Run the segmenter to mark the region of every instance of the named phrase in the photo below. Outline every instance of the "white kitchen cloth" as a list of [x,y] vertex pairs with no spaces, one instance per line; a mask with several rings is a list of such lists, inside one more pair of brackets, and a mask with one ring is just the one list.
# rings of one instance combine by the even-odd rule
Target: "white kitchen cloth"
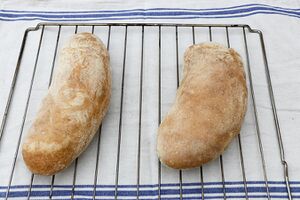
[[[224,187],[222,180],[221,166],[219,158],[203,166],[202,181],[200,168],[180,172],[161,166],[161,181],[159,181],[158,162],[155,150],[155,141],[159,118],[159,27],[144,27],[143,57],[142,54],[142,27],[127,27],[126,55],[124,60],[125,27],[111,27],[109,46],[113,79],[112,95],[110,109],[103,123],[100,138],[97,134],[89,147],[78,159],[76,170],[74,163],[67,169],[53,177],[32,176],[23,163],[22,155],[16,151],[21,132],[20,144],[37,112],[41,100],[47,91],[59,28],[55,26],[30,32],[27,39],[15,89],[6,124],[0,143],[0,199],[5,199],[7,191],[9,199],[48,199],[51,194],[53,199],[94,199],[115,199],[115,193],[118,199],[137,199],[137,189],[139,184],[139,199],[158,199],[159,195],[164,199],[180,199],[181,192],[183,199],[201,199],[203,193],[205,199],[224,199],[224,192],[227,199],[245,199],[246,195],[252,199],[266,199],[269,190],[270,198],[287,199],[287,192],[273,118],[265,73],[265,67],[258,33],[250,33],[245,29],[254,89],[266,171],[265,178],[255,123],[254,111],[249,89],[249,102],[247,115],[241,132],[241,142],[247,191],[245,187],[241,164],[241,153],[237,137],[224,153],[222,158],[223,162]],[[188,23],[205,24],[209,23],[246,24],[263,32],[286,159],[289,165],[289,175],[293,198],[300,198],[300,167],[299,155],[300,108],[299,104],[300,46],[299,40],[300,24],[300,1],[246,1],[242,3],[238,1],[173,1],[100,1],[21,1],[0,1],[0,64],[0,115],[2,120],[12,81],[24,31],[29,27],[35,27],[38,22],[54,22],[101,23],[113,22],[172,23]],[[176,29],[172,27],[161,27],[161,117],[163,118],[174,100],[177,84]],[[184,50],[193,43],[193,28],[178,27],[178,72],[181,79]],[[241,54],[248,75],[245,44],[242,29],[228,28],[230,46],[234,48]],[[211,40],[227,45],[226,28],[212,28],[211,33]],[[61,46],[75,32],[75,26],[61,28],[58,46],[58,53]],[[194,28],[196,43],[210,41],[209,28]],[[108,38],[108,27],[95,26],[94,32],[107,44]],[[78,32],[92,31],[92,27],[78,26]],[[120,122],[122,86],[123,88],[122,118]],[[39,41],[42,35],[40,50],[37,58]],[[119,149],[119,162],[116,161]],[[143,91],[140,96],[141,82]],[[139,134],[141,139],[139,152]],[[138,163],[138,151],[141,155]],[[97,152],[99,157],[97,166]],[[17,156],[14,163],[15,152]]]

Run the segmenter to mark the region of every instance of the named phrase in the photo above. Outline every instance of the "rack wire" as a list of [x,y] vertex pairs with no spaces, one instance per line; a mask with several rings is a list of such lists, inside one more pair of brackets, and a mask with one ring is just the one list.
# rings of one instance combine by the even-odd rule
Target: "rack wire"
[[[122,184],[120,184],[120,177],[125,176],[120,172],[122,153],[122,141],[126,135],[122,134],[124,122],[124,97],[126,86],[127,71],[128,47],[128,36],[134,32],[129,32],[129,28],[137,28],[136,33],[140,38],[139,49],[141,50],[140,57],[134,57],[139,61],[138,90],[137,145],[135,159],[136,172],[127,176],[135,176],[134,193],[129,196],[135,199],[145,199],[144,185],[141,181],[141,176],[152,176],[142,173],[141,169],[142,161],[143,121],[143,116],[145,108],[144,96],[145,88],[145,64],[146,54],[145,42],[150,37],[145,37],[145,33],[151,29],[157,34],[157,53],[153,53],[157,56],[158,63],[154,67],[159,67],[155,75],[157,82],[157,106],[152,110],[157,110],[157,125],[159,125],[163,117],[163,72],[165,67],[162,61],[165,57],[163,47],[164,39],[174,37],[169,34],[175,34],[175,54],[176,86],[179,87],[182,63],[180,60],[182,48],[180,36],[180,31],[189,31],[191,44],[196,44],[197,33],[201,32],[207,35],[206,40],[215,41],[213,30],[218,32],[217,37],[221,35],[225,38],[225,45],[232,47],[231,37],[240,37],[239,43],[243,46],[245,54],[241,56],[245,61],[245,65],[252,109],[248,109],[248,113],[252,113],[254,117],[254,130],[259,152],[258,157],[262,173],[262,199],[271,199],[274,195],[270,189],[270,181],[261,129],[262,121],[257,104],[254,73],[255,67],[251,67],[254,61],[250,58],[257,57],[256,53],[260,51],[263,64],[265,77],[273,120],[274,132],[278,143],[273,146],[278,149],[280,162],[275,162],[271,164],[280,167],[286,193],[285,199],[292,199],[292,195],[288,172],[288,166],[285,156],[281,132],[277,113],[263,36],[262,32],[244,24],[154,24],[132,23],[125,24],[105,23],[94,24],[90,23],[40,23],[35,27],[27,28],[24,34],[10,88],[0,128],[0,148],[10,136],[6,127],[8,121],[13,120],[9,117],[11,109],[14,105],[13,100],[18,97],[14,90],[20,84],[17,80],[20,72],[24,53],[29,51],[27,47],[30,34],[40,33],[39,39],[30,42],[37,44],[37,50],[35,56],[31,78],[25,101],[25,110],[22,116],[20,129],[16,135],[15,147],[11,162],[6,163],[11,166],[6,173],[7,184],[4,188],[3,199],[9,199],[17,195],[11,189],[16,187],[13,181],[16,173],[16,167],[21,163],[19,151],[28,114],[37,69],[39,64],[42,45],[45,40],[45,33],[56,31],[53,52],[47,52],[52,55],[51,69],[48,84],[50,86],[64,27],[73,28],[73,32],[77,33],[79,28],[89,29],[94,34],[97,27],[107,31],[106,38],[102,38],[111,54],[115,54],[110,47],[112,42],[111,33],[118,32],[124,38],[114,42],[123,47],[122,58],[122,64],[119,70],[120,74],[120,88],[112,93],[119,93],[119,104],[116,140],[116,147],[114,170],[114,180],[110,191],[112,199],[121,199],[125,198]],[[219,161],[211,165],[219,165],[219,170],[212,173],[220,173],[221,183],[221,196],[215,197],[217,199],[229,199],[233,198],[244,199],[254,198],[251,189],[249,178],[247,173],[245,161],[248,157],[244,155],[247,145],[243,140],[242,135],[238,135],[236,139],[239,158],[239,163],[241,175],[243,196],[231,196],[230,191],[230,177],[226,177],[225,163],[223,155],[219,156]],[[210,180],[205,181],[204,166],[192,171],[199,174],[199,179],[196,185],[197,189],[192,198],[188,196],[188,186],[184,181],[184,171],[170,172],[173,177],[178,174],[178,182],[172,182],[174,187],[179,187],[171,198],[176,199],[213,199],[209,194],[209,188],[206,188]],[[98,199],[103,188],[99,186],[99,170],[107,164],[100,161],[101,138],[104,133],[103,127],[106,121],[100,126],[95,138],[95,164],[91,159],[87,161],[94,165],[93,180],[85,184],[90,184],[89,199]],[[155,195],[150,199],[167,199],[168,194],[164,188],[167,184],[163,183],[163,176],[167,169],[158,160],[155,173],[157,183],[151,186]],[[71,184],[64,196],[68,199],[78,199],[78,192],[77,181],[79,159],[75,159],[74,169],[69,169],[70,173],[65,176],[71,177]],[[38,184],[34,184],[34,181],[43,178],[30,173],[28,183],[25,189],[26,199],[41,198],[40,194],[32,189],[38,188]],[[47,199],[53,199],[59,197],[59,192],[55,190],[56,175],[53,175],[47,188],[48,192],[43,197]],[[258,45],[259,49],[253,49],[253,36],[259,41]],[[0,160],[3,155],[3,150],[0,150]],[[234,34],[236,30],[240,32]],[[201,41],[206,41],[202,37]]]

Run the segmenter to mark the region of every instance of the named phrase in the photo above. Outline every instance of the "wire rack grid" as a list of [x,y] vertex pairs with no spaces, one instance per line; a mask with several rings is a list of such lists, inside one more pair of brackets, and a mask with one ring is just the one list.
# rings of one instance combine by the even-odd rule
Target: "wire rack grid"
[[[280,172],[280,180],[286,193],[285,199],[292,199],[287,164],[278,120],[263,36],[262,32],[243,24],[121,24],[62,23],[40,23],[35,27],[29,28],[25,31],[2,120],[0,132],[0,159],[8,145],[10,149],[7,162],[8,169],[1,174],[6,183],[0,196],[7,200],[19,195],[13,190],[23,184],[26,199],[55,199],[62,196],[68,199],[77,199],[84,194],[80,193],[81,182],[89,187],[88,195],[92,199],[99,199],[106,194],[113,199],[166,199],[170,196],[174,199],[249,199],[253,198],[270,199],[276,196],[272,190],[273,171]],[[204,41],[215,41],[236,49],[240,52],[244,62],[249,92],[249,106],[242,132],[219,159],[192,171],[172,170],[166,168],[155,158],[154,145],[156,130],[171,103],[181,79],[182,55],[187,46]],[[74,164],[61,174],[50,177],[41,177],[24,170],[20,153],[20,145],[32,116],[36,113],[38,103],[51,83],[59,47],[68,36],[80,31],[88,31],[100,36],[110,52],[113,75],[113,84],[111,108],[87,152],[75,160]],[[18,78],[23,73],[21,67],[26,64],[31,66],[25,90],[22,86],[22,77]],[[210,185],[214,181],[218,183],[219,196],[212,197]],[[9,134],[11,124],[15,120],[20,120],[20,128],[13,134]],[[261,191],[255,196],[252,185],[255,180],[261,180]],[[234,196],[234,181],[240,181],[242,196]],[[266,115],[258,105],[260,101],[267,102],[270,108]],[[264,135],[264,126],[273,126],[273,131],[266,140]],[[257,78],[266,82],[263,89],[255,88]],[[24,101],[20,109],[21,116],[17,110],[13,111],[17,101]],[[19,97],[18,87],[25,92],[26,96]],[[65,182],[69,185],[62,191],[59,184]],[[265,142],[271,137],[275,141],[270,145]],[[130,186],[130,191],[124,189],[128,181]],[[113,146],[104,140],[114,140]],[[89,176],[88,182],[82,182],[85,176]],[[173,187],[173,193],[168,193],[168,187]],[[40,87],[38,81],[48,82]],[[26,56],[35,50],[34,57]],[[41,75],[42,70],[47,71],[47,75]],[[48,63],[48,67],[42,67],[42,63]],[[13,117],[15,112],[21,117]],[[255,165],[254,169],[250,169],[249,165]],[[148,117],[147,112],[155,113]],[[151,188],[149,197],[147,187]],[[134,129],[126,128],[134,125]],[[247,116],[250,121],[247,125]],[[271,147],[273,151],[267,151]],[[43,193],[39,190],[43,187]]]

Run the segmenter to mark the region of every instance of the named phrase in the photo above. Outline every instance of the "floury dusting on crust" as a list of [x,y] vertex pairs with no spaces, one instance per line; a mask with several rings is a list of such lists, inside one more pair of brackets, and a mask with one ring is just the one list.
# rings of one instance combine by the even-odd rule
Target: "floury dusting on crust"
[[27,166],[33,173],[45,175],[52,175],[62,170],[71,164],[74,159],[79,156],[81,152],[85,150],[95,134],[108,108],[111,92],[111,78],[108,53],[102,42],[95,36],[89,33],[81,33],[73,36],[67,44],[60,50],[58,62],[57,66],[55,67],[54,78],[47,95],[43,101],[36,118],[31,127],[23,144],[22,151],[23,158]]
[[214,159],[221,154],[231,141],[239,132],[245,115],[247,103],[247,90],[244,69],[239,55],[232,49],[230,49],[216,43],[202,43],[190,47],[186,50],[184,60],[184,75],[177,92],[175,101],[169,112],[162,122],[158,130],[157,145],[157,153],[162,163],[172,168],[181,169],[193,168],[201,165]]

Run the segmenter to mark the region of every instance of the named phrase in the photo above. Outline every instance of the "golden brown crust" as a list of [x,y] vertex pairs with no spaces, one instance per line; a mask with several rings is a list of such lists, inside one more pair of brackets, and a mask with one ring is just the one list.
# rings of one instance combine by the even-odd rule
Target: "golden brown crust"
[[69,166],[74,159],[87,147],[95,134],[108,108],[111,91],[111,74],[109,64],[109,55],[103,43],[95,36],[89,33],[81,33],[73,36],[69,42],[60,52],[58,64],[52,85],[50,87],[47,95],[44,99],[34,122],[30,129],[22,147],[22,152],[23,158],[28,168],[35,174],[50,175],[54,174]]
[[199,166],[215,158],[221,154],[233,138],[239,133],[246,110],[247,102],[247,90],[245,76],[242,62],[239,55],[232,49],[227,48],[215,43],[204,43],[191,46],[186,50],[184,58],[185,62],[183,79],[177,91],[176,99],[174,104],[160,126],[158,131],[157,146],[158,155],[162,163],[172,168],[181,169],[191,168]]

